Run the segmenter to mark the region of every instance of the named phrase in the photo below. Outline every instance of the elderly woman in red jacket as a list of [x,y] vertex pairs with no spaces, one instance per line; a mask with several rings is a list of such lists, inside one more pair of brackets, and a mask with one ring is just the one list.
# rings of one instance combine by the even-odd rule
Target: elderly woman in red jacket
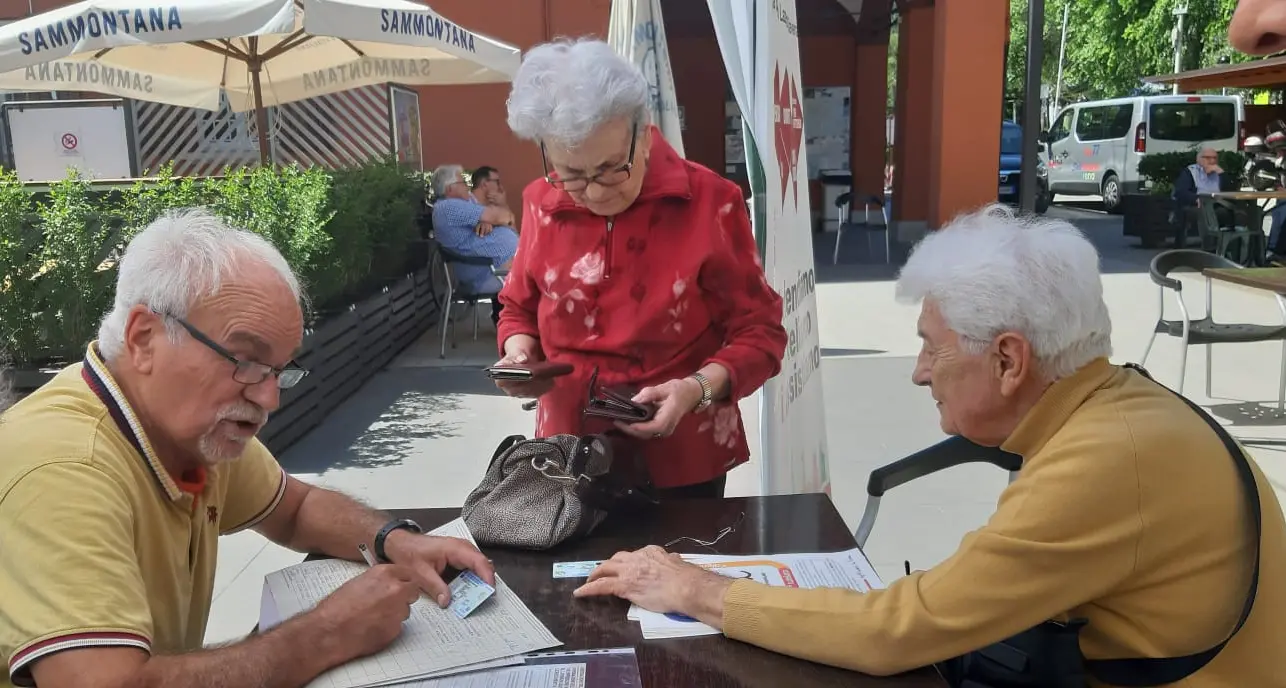
[[[654,484],[666,496],[722,496],[727,471],[748,460],[749,450],[737,403],[779,372],[788,337],[781,323],[782,299],[766,281],[739,186],[701,166],[681,159],[648,119],[649,86],[640,71],[599,40],[544,44],[527,52],[508,99],[508,124],[515,134],[539,144],[547,174],[524,189],[521,242],[502,293],[498,337],[503,363],[553,361],[575,365],[574,374],[539,383],[498,383],[511,396],[538,397],[536,435],[583,434],[615,429],[636,438]],[[595,369],[600,386],[638,389],[634,400],[656,408],[652,421],[626,424],[583,415]]]

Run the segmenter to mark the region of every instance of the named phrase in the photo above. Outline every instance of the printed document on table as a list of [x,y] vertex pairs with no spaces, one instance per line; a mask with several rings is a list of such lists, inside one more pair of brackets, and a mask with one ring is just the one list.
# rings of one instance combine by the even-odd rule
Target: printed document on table
[[586,650],[531,653],[522,657],[524,666],[491,670],[399,685],[395,688],[584,688],[588,686],[611,686],[615,688],[643,688],[634,647],[619,647]]
[[[309,684],[310,688],[369,688],[494,667],[521,664],[521,654],[562,645],[533,614],[513,590],[497,577],[495,595],[463,620],[423,596],[414,604],[400,636],[383,652],[331,669]],[[347,581],[367,570],[367,565],[341,560],[328,559],[305,562],[265,576],[265,599],[262,609],[282,621],[309,610]],[[472,539],[462,520],[457,519],[430,534]]]
[[[720,555],[682,555],[683,559],[730,578],[745,579],[777,587],[813,588],[822,587],[846,588],[861,592],[884,587],[881,579],[860,549],[853,549],[836,553],[730,556]],[[627,615],[628,620],[638,621],[645,639],[685,637],[719,634],[716,629],[683,615],[654,613],[632,604]]]
[[398,684],[395,688],[586,688],[586,664],[572,664],[541,666],[516,666],[403,684]]

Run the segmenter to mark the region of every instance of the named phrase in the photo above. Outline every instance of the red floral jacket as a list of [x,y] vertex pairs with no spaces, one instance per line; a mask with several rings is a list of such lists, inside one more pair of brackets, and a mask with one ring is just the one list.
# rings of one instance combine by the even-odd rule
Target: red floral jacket
[[500,298],[503,305],[498,328],[498,346],[517,333],[538,337],[546,359],[574,364],[575,373],[558,379],[555,388],[539,400],[535,437],[601,432],[612,428],[611,422],[583,415],[590,376],[597,366],[599,385],[640,388],[688,376],[710,362],[718,362],[731,373],[731,398],[685,417],[670,437],[639,442],[657,487],[673,487],[709,481],[748,460],[749,450],[737,402],[779,373],[788,337],[782,325],[782,300],[765,279],[740,187],[703,167],[682,159],[653,127],[651,155],[640,196],[628,210],[612,218],[594,215],[541,178],[527,186],[523,194],[523,219],[519,247]]

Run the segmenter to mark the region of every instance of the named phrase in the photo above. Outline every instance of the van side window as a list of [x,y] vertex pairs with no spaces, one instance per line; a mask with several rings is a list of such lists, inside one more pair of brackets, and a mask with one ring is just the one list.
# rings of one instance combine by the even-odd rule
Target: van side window
[[1103,140],[1105,132],[1109,107],[1105,106],[1082,108],[1077,119],[1076,126],[1077,138],[1081,141],[1090,141]]
[[1117,139],[1124,138],[1130,135],[1134,112],[1134,105],[1129,103],[1109,107],[1105,127],[1105,139]]
[[1075,113],[1074,109],[1068,109],[1061,113],[1057,120],[1051,127],[1049,131],[1049,139],[1056,142],[1065,139],[1070,134],[1072,119]]

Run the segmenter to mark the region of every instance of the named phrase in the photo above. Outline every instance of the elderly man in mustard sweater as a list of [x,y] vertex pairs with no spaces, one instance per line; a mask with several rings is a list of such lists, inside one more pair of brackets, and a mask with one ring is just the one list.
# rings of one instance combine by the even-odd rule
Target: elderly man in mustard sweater
[[[1008,210],[994,207],[958,219],[921,242],[902,271],[896,288],[901,299],[923,303],[917,331],[923,343],[911,381],[931,389],[944,432],[1023,456],[1022,471],[1000,496],[997,510],[985,526],[965,536],[956,552],[939,565],[868,593],[837,589],[787,589],[726,578],[681,561],[657,547],[617,555],[594,572],[576,596],[617,595],[653,611],[686,613],[738,640],[801,658],[882,676],[938,663],[1001,641],[1050,619],[1086,618],[1079,645],[1086,659],[1173,657],[1206,650],[1227,638],[1246,601],[1254,558],[1254,524],[1237,467],[1219,437],[1179,398],[1137,371],[1109,363],[1111,324],[1103,297],[1096,250],[1071,224],[1055,219],[1016,220]],[[1180,684],[1188,688],[1286,686],[1286,525],[1273,488],[1251,461],[1262,509],[1261,567],[1255,604],[1245,625],[1214,659]]]

